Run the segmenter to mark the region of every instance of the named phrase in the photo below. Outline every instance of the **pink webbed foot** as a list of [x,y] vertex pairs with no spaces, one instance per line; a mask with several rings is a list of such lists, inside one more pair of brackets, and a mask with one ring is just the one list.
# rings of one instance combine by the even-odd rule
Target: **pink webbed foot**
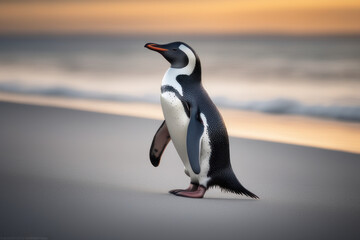
[[191,183],[187,189],[178,189],[170,190],[169,193],[176,195],[176,193],[183,191],[191,192],[192,191],[196,191],[198,189],[199,185],[195,184],[193,184]]
[[182,191],[174,193],[177,196],[192,198],[203,198],[204,195],[206,191],[206,188],[202,186],[198,186],[198,188],[194,191]]

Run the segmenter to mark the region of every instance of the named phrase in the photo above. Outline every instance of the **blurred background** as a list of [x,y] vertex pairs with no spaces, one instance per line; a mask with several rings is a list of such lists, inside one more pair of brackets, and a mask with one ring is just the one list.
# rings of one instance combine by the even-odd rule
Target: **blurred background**
[[[360,195],[360,0],[0,0],[0,239],[114,239],[115,235],[122,239],[183,239],[186,235],[196,239],[233,239],[236,235],[249,239],[359,239]],[[160,87],[162,78],[169,65],[162,56],[143,47],[148,42],[165,43],[183,40],[195,49],[202,62],[203,84],[222,113],[230,136],[231,164],[243,186],[262,197],[258,202],[213,189],[199,202],[167,195],[169,189],[188,186],[189,181],[183,172],[183,166],[173,145],[169,143],[159,168],[153,168],[148,158],[151,141],[163,118],[160,103]]]
[[360,120],[360,2],[355,0],[292,0],[223,0],[174,1],[156,0],[147,1],[113,0],[57,0],[53,1],[37,0],[6,0],[0,2],[0,92],[91,99],[131,102],[159,103],[160,86],[162,77],[169,65],[160,55],[143,48],[146,42],[166,43],[176,41],[185,41],[196,50],[202,62],[203,83],[213,99],[220,107],[280,114],[294,114],[356,122]]

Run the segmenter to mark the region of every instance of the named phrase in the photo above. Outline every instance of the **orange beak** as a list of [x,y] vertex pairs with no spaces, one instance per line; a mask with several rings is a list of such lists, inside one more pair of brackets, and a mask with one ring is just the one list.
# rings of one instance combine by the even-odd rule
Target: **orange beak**
[[154,43],[153,43],[148,43],[143,46],[151,50],[160,51],[167,51],[169,50],[164,48],[158,47],[158,45]]

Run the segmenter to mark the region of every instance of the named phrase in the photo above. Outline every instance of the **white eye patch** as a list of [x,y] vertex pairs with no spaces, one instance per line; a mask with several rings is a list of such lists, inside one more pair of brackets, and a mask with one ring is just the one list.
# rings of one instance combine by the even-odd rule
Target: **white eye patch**
[[165,74],[162,81],[162,86],[168,85],[171,86],[177,90],[182,97],[183,93],[181,85],[177,82],[176,77],[180,75],[191,75],[193,72],[195,68],[196,63],[196,59],[195,55],[191,49],[190,49],[186,46],[182,44],[179,47],[180,50],[184,52],[187,56],[189,61],[187,65],[188,66],[186,66],[182,68],[169,68],[167,72]]

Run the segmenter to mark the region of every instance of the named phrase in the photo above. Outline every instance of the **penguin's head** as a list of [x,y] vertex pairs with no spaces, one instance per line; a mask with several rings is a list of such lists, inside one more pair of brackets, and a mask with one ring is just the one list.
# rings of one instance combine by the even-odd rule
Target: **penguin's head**
[[173,43],[164,44],[162,45],[154,43],[147,43],[144,47],[157,52],[159,53],[170,63],[172,68],[182,68],[188,65],[189,61],[193,60],[188,58],[197,58],[195,53],[194,52],[187,44],[180,42],[171,42]]

